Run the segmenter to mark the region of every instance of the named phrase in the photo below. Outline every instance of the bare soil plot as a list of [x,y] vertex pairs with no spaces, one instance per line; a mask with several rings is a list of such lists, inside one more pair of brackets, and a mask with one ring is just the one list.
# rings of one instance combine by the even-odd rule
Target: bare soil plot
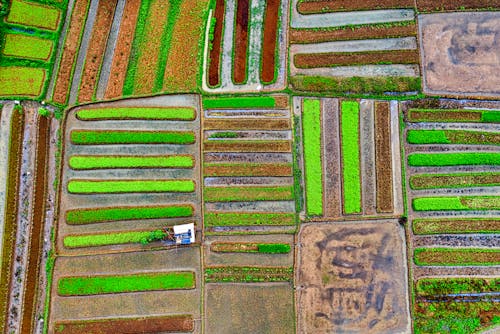
[[468,10],[471,9],[491,9],[500,8],[500,4],[495,0],[467,0],[458,2],[453,0],[446,0],[438,2],[434,0],[417,0],[416,5],[419,11],[423,12],[444,11]]
[[214,36],[211,45],[212,47],[209,52],[208,84],[211,86],[215,86],[219,85],[220,81],[221,59],[222,39],[223,35],[225,10],[225,0],[217,0],[215,9],[213,13],[213,16],[216,21],[214,29]]
[[304,1],[297,4],[297,9],[300,14],[309,14],[330,12],[343,11],[368,10],[397,8],[412,8],[414,5],[414,1],[408,0],[397,1],[395,0],[371,0],[357,1],[343,0],[339,1],[325,0],[321,0],[317,1]]
[[279,333],[285,334],[294,332],[295,324],[293,301],[293,290],[291,285],[278,283],[274,284],[211,284],[205,286],[205,301],[206,319],[205,328],[207,333],[233,334],[256,333]]
[[264,23],[264,27],[262,45],[262,53],[261,80],[264,82],[271,82],[275,79],[276,53],[276,45],[278,42],[278,34],[277,36],[279,19],[280,0],[272,0],[266,2],[266,7]]
[[362,332],[369,329],[371,333],[407,332],[410,326],[407,285],[404,232],[396,221],[377,221],[373,222],[315,224],[303,226],[299,234],[299,241],[302,246],[298,254],[297,287],[298,327],[298,332],[310,333],[353,332]]
[[236,20],[235,33],[234,48],[233,71],[233,79],[236,84],[241,84],[245,82],[247,75],[247,60],[248,38],[248,31],[250,15],[250,5],[249,0],[237,0]]
[[500,14],[496,12],[478,12],[476,13],[457,13],[421,15],[419,19],[420,41],[422,52],[422,61],[424,89],[425,93],[435,95],[483,97],[500,97],[500,77],[489,75],[496,71],[500,63],[500,27]]

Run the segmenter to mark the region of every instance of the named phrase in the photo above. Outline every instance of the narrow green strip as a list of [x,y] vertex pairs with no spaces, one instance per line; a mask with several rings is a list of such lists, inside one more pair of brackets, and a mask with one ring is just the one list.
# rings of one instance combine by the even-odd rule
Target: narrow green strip
[[81,120],[142,120],[140,119],[149,120],[195,120],[195,109],[188,107],[156,108],[132,107],[125,107],[123,108],[106,108],[86,109],[80,110],[76,112],[76,117]]
[[478,152],[470,152],[465,153],[416,153],[408,155],[408,164],[411,166],[447,166],[470,165],[500,165],[500,153]]
[[415,248],[414,255],[415,264],[425,266],[438,266],[442,265],[447,266],[491,266],[500,264],[500,249],[480,248]]
[[482,122],[495,123],[500,123],[500,110],[496,110],[498,111],[483,111],[482,116],[481,118]]
[[413,199],[413,209],[416,211],[442,211],[465,210],[500,210],[500,196],[456,196],[454,197],[431,197],[417,198]]
[[407,142],[411,144],[429,144],[433,143],[448,144],[452,143],[447,137],[444,130],[408,130],[407,135]]
[[204,187],[204,200],[207,202],[217,202],[240,201],[258,201],[289,200],[293,200],[293,186],[276,186],[272,187]]
[[497,292],[500,285],[500,278],[484,279],[486,278],[456,277],[448,278],[442,277],[437,278],[422,278],[417,281],[416,288],[416,292],[420,295],[432,296],[436,295],[453,294],[474,293]]
[[204,222],[205,226],[227,226],[266,225],[295,225],[295,213],[206,213],[204,217]]
[[307,214],[317,216],[322,215],[323,209],[322,167],[321,154],[321,115],[320,100],[314,99],[304,99],[303,106],[303,117],[302,121],[303,131],[304,153],[305,177],[306,203]]
[[234,97],[236,98],[229,97],[207,98],[203,99],[203,109],[229,108],[274,108],[276,103],[274,97],[268,96],[257,96],[255,97]]
[[114,144],[191,144],[195,142],[195,136],[193,132],[181,131],[119,131],[103,130],[99,131],[83,130],[72,130],[70,136],[72,144],[89,145]]
[[195,183],[191,180],[164,180],[160,181],[154,180],[132,180],[110,181],[71,180],[68,184],[68,190],[70,193],[81,194],[106,193],[133,193],[156,192],[194,192],[195,188]]
[[194,164],[194,157],[190,156],[71,156],[69,160],[69,166],[73,169],[79,170],[92,169],[115,168],[193,168]]
[[90,295],[129,292],[152,291],[178,289],[190,289],[195,287],[195,279],[194,272],[169,272],[167,273],[153,273],[126,275],[100,276],[96,276],[90,277],[86,276],[76,277],[66,277],[59,279],[57,288],[58,294],[63,296],[86,295]]
[[355,101],[342,101],[341,106],[341,134],[343,182],[344,202],[344,210],[346,214],[353,214],[361,212],[361,190],[360,167],[359,140],[359,104]]
[[407,141],[411,144],[465,144],[488,145],[500,145],[500,134],[495,132],[477,131],[453,130],[409,130],[407,134]]
[[133,243],[140,243],[142,239],[148,237],[153,231],[136,231],[134,232],[126,232],[108,233],[85,235],[73,235],[65,236],[63,241],[64,247],[69,248],[94,247],[110,245],[117,245]]

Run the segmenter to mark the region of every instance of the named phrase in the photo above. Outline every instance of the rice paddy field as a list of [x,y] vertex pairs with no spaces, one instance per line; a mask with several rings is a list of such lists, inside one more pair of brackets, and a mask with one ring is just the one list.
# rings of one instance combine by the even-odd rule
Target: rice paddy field
[[[500,102],[499,98],[500,4],[493,0],[377,0],[0,0],[0,327],[0,333],[69,334],[116,333],[279,334],[326,333],[491,334],[500,332]],[[183,224],[194,224],[189,235],[174,235]]]

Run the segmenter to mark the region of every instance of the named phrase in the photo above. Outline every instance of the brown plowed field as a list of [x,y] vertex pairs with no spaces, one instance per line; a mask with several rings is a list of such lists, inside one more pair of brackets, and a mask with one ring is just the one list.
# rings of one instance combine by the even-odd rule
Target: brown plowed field
[[432,175],[423,177],[418,175],[411,178],[411,183],[412,187],[419,188],[432,188],[436,187],[445,188],[449,187],[451,185],[461,184],[465,186],[469,184],[483,185],[487,185],[500,184],[500,175],[496,174],[497,175],[466,175],[462,176],[444,175]]
[[55,324],[55,333],[62,334],[107,334],[126,333],[131,334],[169,332],[192,332],[194,328],[194,322],[192,316],[169,316],[165,317],[152,317],[133,319],[121,319],[95,320],[67,322],[59,322]]
[[406,26],[396,26],[388,27],[373,25],[375,26],[364,26],[357,28],[349,28],[333,30],[303,29],[290,29],[290,43],[316,43],[332,41],[369,39],[384,38],[411,36],[416,36],[417,32],[416,25],[413,23]]
[[463,121],[475,121],[480,122],[482,117],[482,112],[460,111],[446,111],[446,109],[441,110],[443,111],[437,112],[414,111],[410,110],[408,113],[408,122],[429,122],[452,121],[460,122]]
[[344,52],[340,53],[329,53],[307,54],[298,54],[294,55],[294,63],[297,68],[305,68],[328,67],[336,66],[359,65],[389,63],[400,64],[415,64],[419,62],[418,50],[397,50],[395,51],[369,52],[357,53]]
[[377,102],[375,105],[375,143],[376,175],[376,202],[377,212],[386,213],[392,212],[394,210],[393,199],[391,153],[390,113],[389,103],[385,102]]
[[136,27],[138,14],[141,2],[139,1],[126,1],[122,18],[116,46],[114,51],[110,74],[105,95],[106,99],[116,98],[122,96],[122,91],[126,76],[129,57],[131,52],[132,44]]
[[[500,230],[500,220],[487,219],[483,220],[451,219],[431,219],[427,220],[423,219],[419,219],[418,221],[413,221],[414,234],[443,233],[470,233],[486,231],[491,231],[491,233],[498,233]],[[435,233],[430,232],[435,230]]]
[[32,215],[33,223],[31,229],[29,240],[29,251],[26,276],[21,327],[21,333],[31,333],[35,332],[35,322],[33,310],[35,309],[37,300],[39,269],[42,253],[44,224],[45,220],[45,198],[47,182],[46,179],[47,173],[46,169],[48,157],[48,151],[50,135],[50,119],[46,117],[39,117],[38,125],[36,161],[35,170],[35,185],[33,203],[34,208]]
[[433,0],[416,0],[417,7],[419,11],[431,11],[454,10],[458,10],[463,8],[468,9],[477,9],[496,8],[500,8],[500,3],[496,0],[464,0],[460,1],[452,0],[443,0],[439,1]]
[[243,84],[246,80],[247,60],[248,38],[249,12],[250,11],[249,4],[249,0],[237,0],[236,22],[234,38],[234,47],[233,70],[233,79],[236,84]]
[[286,110],[289,106],[289,97],[285,95],[278,95],[276,96],[275,97],[275,107],[278,108],[286,108]]
[[213,252],[257,252],[259,248],[257,243],[248,243],[228,242],[215,242],[210,245],[210,250]]
[[75,3],[70,23],[65,40],[61,59],[55,84],[52,100],[55,102],[62,104],[66,104],[71,82],[73,71],[73,67],[80,45],[80,37],[83,31],[87,16],[90,0],[76,0]]
[[204,143],[204,151],[207,152],[291,152],[291,141],[281,141],[275,140],[277,141],[251,142],[243,142],[221,141],[209,141]]
[[292,167],[288,165],[272,164],[261,164],[263,165],[251,166],[244,166],[246,165],[238,166],[205,166],[203,172],[204,176],[239,176],[243,175],[252,176],[292,176]]
[[203,126],[204,130],[287,130],[291,127],[289,119],[224,119],[220,120],[214,119],[209,119],[205,120]]
[[114,15],[114,13],[118,0],[108,0],[104,1],[99,1],[98,8],[86,57],[79,89],[78,98],[78,102],[91,102],[99,77],[99,73],[103,59],[110,30]]
[[300,2],[297,6],[297,10],[302,14],[309,14],[330,12],[343,11],[369,10],[399,8],[411,8],[415,5],[413,0],[365,0],[361,1],[343,0],[325,0],[323,1],[308,1]]
[[212,48],[209,55],[210,59],[209,68],[209,85],[214,86],[219,85],[220,81],[220,68],[221,54],[222,38],[224,26],[225,0],[217,0],[214,15],[216,21],[214,33],[214,37],[212,43]]
[[278,17],[281,0],[266,0],[266,5],[263,36],[261,68],[261,80],[266,83],[273,81],[275,77],[276,49],[278,25]]
[[426,265],[441,265],[444,263],[450,264],[463,265],[463,263],[479,263],[483,264],[492,263],[500,263],[500,252],[481,252],[483,251],[474,252],[466,250],[455,249],[453,252],[442,252],[431,248],[414,255],[419,262],[426,263]]

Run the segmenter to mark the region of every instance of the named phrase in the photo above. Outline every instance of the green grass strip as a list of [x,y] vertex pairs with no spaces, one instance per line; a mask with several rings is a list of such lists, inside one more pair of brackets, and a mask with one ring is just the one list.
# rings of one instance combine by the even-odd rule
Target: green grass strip
[[95,223],[115,221],[126,220],[153,219],[159,219],[185,217],[189,217],[193,216],[193,207],[189,205],[170,205],[168,206],[134,207],[94,208],[96,209],[79,209],[67,211],[66,216],[66,223],[73,225]]
[[493,186],[500,186],[500,173],[490,172],[486,172],[482,173],[464,173],[432,174],[418,174],[410,176],[410,185],[412,189],[427,189],[450,188],[478,187]]
[[133,193],[156,192],[194,192],[195,188],[195,183],[191,180],[129,180],[105,181],[83,180],[71,180],[68,184],[68,189],[69,193],[82,194],[109,193]]
[[482,116],[481,118],[482,122],[493,123],[500,123],[500,110],[495,110],[497,111],[484,111],[482,112]]
[[408,155],[408,164],[411,166],[449,166],[472,165],[500,165],[500,153],[480,152],[466,152],[462,153],[416,153]]
[[466,144],[489,145],[500,145],[500,134],[492,132],[456,130],[409,130],[407,134],[407,141],[411,144]]
[[73,130],[70,135],[71,143],[79,145],[123,144],[191,144],[195,142],[195,136],[193,132],[181,131],[118,131],[102,130],[98,131],[86,130]]
[[414,255],[415,264],[425,266],[472,266],[470,265],[479,266],[491,266],[500,264],[500,249],[482,248],[415,248]]
[[52,40],[18,34],[6,34],[4,38],[5,38],[5,42],[3,50],[3,55],[24,58],[40,60],[44,61],[48,61],[51,55],[53,49],[54,43]]
[[500,210],[500,196],[451,196],[449,197],[426,197],[413,199],[413,209],[416,211],[443,211],[466,210]]
[[203,108],[206,109],[229,108],[270,108],[275,107],[276,103],[274,97],[268,96],[258,96],[254,97],[226,97],[204,98],[203,101]]
[[269,243],[267,244],[258,244],[257,246],[259,254],[260,253],[279,254],[283,254],[291,252],[291,248],[290,244],[284,243]]
[[100,246],[115,245],[127,244],[132,243],[140,243],[143,239],[148,237],[152,231],[134,231],[132,232],[125,232],[107,233],[95,234],[77,235],[73,235],[65,236],[63,241],[64,247],[69,248],[96,247]]
[[295,213],[205,213],[204,218],[204,222],[205,226],[247,226],[260,225],[264,226],[291,225],[295,224]]
[[121,108],[106,108],[86,109],[80,110],[76,112],[76,117],[81,120],[194,120],[196,116],[195,110],[190,107],[179,107],[163,108],[159,107],[155,108],[135,107],[125,107]]
[[438,219],[417,219],[412,222],[412,225],[414,234],[422,235],[437,234],[456,234],[479,233],[500,233],[500,219],[494,218],[457,218],[445,219],[442,218]]
[[418,280],[416,286],[416,292],[421,296],[430,296],[450,294],[476,293],[497,292],[500,285],[500,278],[485,279],[485,278],[458,277],[448,278],[442,277],[436,278],[423,278]]
[[169,272],[165,273],[147,273],[127,275],[66,277],[59,279],[57,289],[59,295],[66,296],[89,295],[147,291],[154,291],[178,289],[192,289],[195,285],[195,279],[194,272]]
[[353,214],[361,212],[361,190],[360,167],[359,138],[359,104],[355,101],[342,101],[341,108],[341,135],[343,184],[344,196],[344,210],[346,214]]
[[262,201],[285,200],[293,200],[293,186],[284,186],[262,187],[246,186],[248,187],[204,187],[204,200],[207,202],[219,202],[242,201]]
[[59,22],[61,18],[61,11],[55,8],[41,5],[39,4],[17,0],[13,0],[11,4],[9,14],[6,20],[8,22],[31,27],[35,27],[54,31],[57,30]]
[[302,125],[303,131],[305,177],[306,205],[307,214],[314,216],[322,215],[323,209],[323,192],[322,183],[323,177],[322,172],[321,149],[321,115],[320,100],[314,99],[304,99],[303,105]]
[[194,157],[189,155],[180,155],[176,156],[71,156],[69,160],[69,166],[73,169],[79,170],[94,169],[119,168],[193,168],[194,164]]

